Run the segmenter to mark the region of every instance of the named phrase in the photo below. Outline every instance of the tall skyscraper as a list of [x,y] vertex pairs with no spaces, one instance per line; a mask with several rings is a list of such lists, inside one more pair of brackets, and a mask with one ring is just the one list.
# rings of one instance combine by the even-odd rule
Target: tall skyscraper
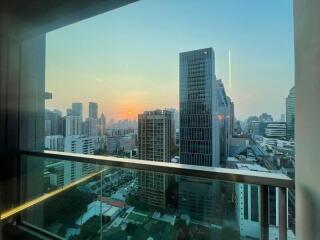
[[102,113],[100,117],[100,121],[99,119],[100,123],[99,134],[101,136],[105,134],[106,130],[106,119],[103,113]]
[[89,118],[92,118],[97,119],[98,117],[98,104],[93,102],[89,102]]
[[52,135],[50,136],[46,136],[45,139],[45,148],[49,150],[58,151],[64,151],[64,137],[61,135]]
[[63,125],[62,114],[60,111],[56,110],[51,111],[49,110],[45,110],[45,134],[46,136],[53,135],[62,135],[63,133]]
[[176,109],[172,108],[167,108],[164,110],[170,111],[172,116],[171,124],[172,132],[172,140],[171,138],[172,150],[176,145],[176,131],[178,127],[176,126],[179,125],[179,113]]
[[72,103],[72,109],[74,114],[78,116],[80,116],[82,122],[83,120],[83,104],[81,103]]
[[[154,111],[147,111],[142,114],[139,114],[138,119],[138,145],[139,159],[145,160],[156,161],[169,162],[171,158],[170,154],[171,152],[171,144],[173,131],[172,126],[172,114],[170,111],[162,110],[156,110]],[[164,174],[146,171],[140,171],[138,175],[139,196],[141,201],[152,207],[163,209],[166,207],[166,191],[168,187],[168,177]]]
[[287,139],[294,139],[295,131],[295,110],[296,94],[295,85],[292,89],[291,87],[288,97],[286,99],[286,115],[287,133]]
[[99,134],[99,119],[95,118],[87,118],[86,121],[87,122],[86,126],[88,127],[87,134],[89,136],[93,136],[91,137],[98,136]]
[[[70,161],[66,161],[64,164],[64,183],[65,185],[89,174],[97,170],[98,166],[94,164],[77,162]],[[86,154],[94,154],[94,138],[90,137],[78,136],[68,136],[65,138],[64,151],[66,152]],[[80,116],[77,116],[79,119],[80,120]]]
[[[220,166],[220,158],[225,159],[228,155],[230,124],[230,111],[229,100],[226,95],[224,87],[221,80],[217,80],[215,75],[214,52],[212,48],[207,48],[198,50],[180,53],[180,163],[187,164],[205,166]],[[220,182],[204,181],[199,181],[195,182],[193,179],[182,177],[178,185],[179,191],[179,209],[180,213],[189,215],[192,219],[213,221],[214,217],[219,218],[220,186]]]
[[74,116],[70,115],[72,116],[66,116],[66,131],[65,135],[68,136],[81,135],[81,120],[80,116]]
[[231,120],[230,116],[231,100],[226,94],[224,86],[221,79],[218,79],[216,85],[217,83],[217,89],[216,87],[217,92],[218,110],[216,118],[216,120],[218,123],[218,131],[215,133],[219,135],[219,143],[218,143],[220,150],[220,159],[221,163],[225,163],[229,155],[229,149],[231,138]]
[[170,154],[173,131],[171,127],[172,125],[172,112],[165,110],[156,110],[154,111],[146,111],[138,116],[138,123],[139,155],[139,159],[157,161],[169,162],[171,158]]
[[230,98],[230,123],[231,137],[233,136],[235,128],[235,115],[234,104],[231,100]]
[[184,164],[188,164],[206,166],[219,166],[220,162],[220,156],[218,127],[217,116],[218,109],[217,92],[217,83],[215,74],[214,57],[214,52],[212,48],[207,48],[188,52],[180,53],[180,162]]

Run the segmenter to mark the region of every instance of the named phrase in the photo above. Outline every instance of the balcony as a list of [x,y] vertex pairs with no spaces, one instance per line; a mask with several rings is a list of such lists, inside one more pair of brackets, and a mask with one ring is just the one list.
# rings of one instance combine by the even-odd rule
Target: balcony
[[[0,2],[0,212],[0,239],[124,239],[130,238],[163,239],[237,239],[252,234],[258,239],[292,239],[293,231],[297,239],[310,240],[320,239],[319,137],[320,133],[319,122],[320,77],[319,58],[320,33],[318,28],[320,4],[317,0],[293,0],[294,30],[294,76],[297,95],[296,102],[296,117],[290,128],[295,128],[295,183],[285,175],[228,169],[198,167],[168,163],[43,151],[45,101],[55,97],[45,90],[46,34],[51,31],[131,3],[136,0],[81,0],[57,1],[12,0]],[[271,102],[274,91],[270,91],[265,101]],[[296,201],[293,211],[288,207],[290,201]],[[260,29],[258,36],[266,29],[255,23]],[[247,232],[248,223],[252,224],[251,233]],[[65,168],[71,171],[68,176],[64,176]],[[242,7],[251,8],[245,0]],[[273,168],[272,163],[265,161],[269,168]],[[240,30],[232,25],[231,30]],[[244,40],[240,45],[249,45]],[[281,46],[286,47],[287,42],[283,42]],[[271,53],[272,60],[278,60]],[[241,31],[239,36],[247,36]],[[260,48],[269,49],[262,44]],[[248,88],[250,94],[254,89]],[[279,90],[275,85],[274,92]],[[270,68],[271,75],[274,69]]]
[[[15,218],[19,226],[26,227],[47,238],[62,239],[125,239],[129,237],[136,239],[242,239],[247,235],[262,239],[295,239],[292,229],[288,229],[287,192],[294,187],[294,182],[285,175],[279,174],[230,169],[186,165],[173,163],[155,162],[142,160],[48,151],[40,152],[25,152],[20,153],[22,172],[27,174],[21,176],[21,204],[12,206],[1,213],[1,221],[7,221]],[[276,187],[279,194],[275,206],[279,205],[279,218],[275,219],[276,225],[269,224],[271,218],[269,208],[272,204],[269,195],[269,189]]]

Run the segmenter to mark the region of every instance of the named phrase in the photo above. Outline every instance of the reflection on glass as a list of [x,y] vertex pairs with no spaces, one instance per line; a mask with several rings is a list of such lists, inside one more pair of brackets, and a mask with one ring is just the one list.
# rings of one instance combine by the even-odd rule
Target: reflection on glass
[[[51,98],[46,100],[44,114],[44,136],[39,136],[46,150],[120,157],[212,167],[223,167],[263,172],[281,172],[294,178],[294,149],[295,89],[293,85],[293,41],[291,3],[250,3],[250,8],[243,8],[243,2],[224,3],[192,1],[183,4],[164,0],[160,3],[141,1],[79,23],[48,33],[46,37],[46,91],[52,92]],[[58,202],[65,198],[70,200],[63,203],[64,210],[59,210],[59,205],[49,208],[57,202],[50,199],[43,204],[27,210],[25,216],[28,221],[66,238],[82,239],[100,237],[111,239],[147,237],[165,239],[258,238],[260,230],[259,199],[259,186],[243,184],[233,184],[146,171],[107,168],[92,164],[44,159],[41,163],[29,158],[24,167],[27,176],[23,182],[23,197],[26,201],[60,189]],[[270,187],[270,225],[276,229],[279,225],[278,190]],[[295,230],[295,199],[294,188],[288,191],[288,228]],[[64,219],[62,214],[70,203],[77,211]],[[54,220],[50,217],[55,211],[61,215]],[[197,20],[190,22],[190,11]],[[237,80],[232,84],[233,70]],[[163,15],[151,14],[160,10]],[[91,34],[92,29],[101,29]],[[224,14],[226,8],[231,15]],[[286,106],[286,115],[282,112]]]
[[[248,235],[259,238],[260,234],[259,213],[259,186],[251,185],[237,184],[198,178],[152,172],[101,166],[94,164],[47,159],[36,157],[24,156],[24,163],[32,163],[45,164],[42,177],[37,180],[43,184],[43,194],[35,195],[24,200],[30,200],[53,193],[50,197],[26,209],[22,215],[24,221],[51,233],[67,239],[129,239],[177,239],[239,239]],[[277,234],[277,227],[270,225],[270,232]],[[75,178],[70,181],[69,175],[74,171]],[[68,166],[72,163],[77,166],[74,170]],[[32,184],[25,189],[25,191],[32,190]]]

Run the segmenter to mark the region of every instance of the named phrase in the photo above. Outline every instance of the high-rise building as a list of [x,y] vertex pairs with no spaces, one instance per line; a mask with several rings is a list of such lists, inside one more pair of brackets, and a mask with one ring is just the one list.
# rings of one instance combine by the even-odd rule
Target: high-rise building
[[190,178],[184,178],[179,181],[178,186],[179,195],[178,193],[179,209],[179,213],[182,215],[188,215],[191,219],[219,225],[221,224],[219,220],[223,218],[221,214],[222,213],[221,202],[219,201],[219,197],[221,193],[220,186],[217,182],[212,182],[198,179]]
[[268,138],[279,138],[277,139],[285,138],[286,136],[286,123],[284,122],[273,122],[266,124],[265,131],[265,132],[264,136]]
[[85,130],[87,134],[87,136],[99,136],[99,119],[95,118],[88,118],[87,117],[86,122],[85,126],[89,129]]
[[94,140],[92,137],[76,136],[67,136],[65,139],[64,151],[67,152],[74,153],[89,154],[93,154],[94,152]]
[[72,116],[66,116],[66,136],[81,135],[81,120],[80,116],[74,116],[70,115]]
[[[259,191],[258,186],[254,185],[244,184],[240,183],[235,185],[235,203],[236,219],[239,225],[240,232],[240,236],[245,237],[252,239],[258,239],[260,236],[260,225],[261,217],[259,213],[260,205],[260,195]],[[269,229],[270,239],[279,239],[279,233],[278,229],[279,225],[279,214],[280,210],[279,201],[279,189],[274,187],[269,186],[269,221],[270,227]],[[235,168],[242,170],[260,172],[269,172],[269,170],[257,164],[247,163],[236,163]],[[293,239],[292,236],[293,234],[291,230],[288,230],[288,239]],[[287,209],[288,207],[288,201],[287,203]]]
[[64,151],[64,137],[61,135],[52,135],[50,136],[46,136],[45,139],[45,148],[49,150],[58,151]]
[[106,130],[106,119],[103,113],[102,113],[99,120],[100,122],[99,131],[99,135],[101,136],[105,134]]
[[156,110],[154,111],[146,111],[138,116],[138,136],[139,144],[138,142],[139,152],[139,158],[145,160],[159,161],[166,162],[170,162],[171,146],[172,136],[174,133],[171,127],[172,125],[172,112],[165,110]]
[[175,129],[179,129],[180,127],[179,121],[180,123],[179,116],[179,112],[174,108],[167,108],[165,109],[172,112],[173,120],[175,121],[173,121]]
[[231,100],[230,98],[230,123],[231,137],[233,136],[235,128],[235,115],[234,108],[234,104]]
[[[220,160],[224,160],[228,157],[230,136],[230,101],[227,96],[221,80],[217,80],[215,75],[214,52],[212,48],[208,48],[188,52],[180,53],[180,163],[205,166],[220,166]],[[180,213],[189,215],[192,219],[200,220],[207,220],[214,223],[213,219],[218,218],[221,211],[219,207],[220,199],[220,183],[209,181],[195,181],[192,179],[182,177],[178,183],[179,193],[179,209]]]
[[[156,110],[154,111],[147,111],[142,114],[139,114],[138,119],[138,145],[139,159],[153,161],[170,162],[171,156],[172,136],[174,133],[172,129],[172,114],[170,111],[162,110]],[[166,208],[166,191],[168,187],[168,176],[160,173],[145,171],[141,171],[138,175],[139,196],[141,201],[152,207],[162,209]]]
[[[89,174],[97,170],[97,166],[93,164],[77,162],[67,161],[64,164],[64,183],[65,185],[80,178]],[[94,154],[94,138],[92,137],[76,136],[67,136],[65,139],[64,147],[64,151],[67,152],[85,154]],[[79,115],[77,117],[80,119]]]
[[63,128],[62,113],[58,110],[49,111],[51,110],[45,110],[45,134],[46,136],[53,135],[62,135],[63,133]]
[[212,48],[207,48],[193,51],[180,53],[180,162],[184,164],[188,164],[206,166],[220,166],[220,160],[219,135],[217,116],[218,109],[217,92],[217,83],[215,73],[214,56],[214,52]]
[[284,122],[274,122],[276,121],[270,122],[253,121],[251,122],[250,123],[249,132],[251,133],[253,137],[256,136],[262,136],[267,138],[282,139],[286,137],[286,123]]
[[89,118],[92,118],[97,119],[98,117],[98,104],[93,102],[89,102]]
[[295,85],[292,89],[291,87],[288,97],[286,99],[286,115],[287,133],[287,139],[294,139],[295,133],[295,110],[296,94]]
[[225,163],[229,155],[229,148],[232,134],[231,131],[231,120],[230,115],[231,99],[226,94],[224,86],[221,79],[218,79],[216,85],[217,83],[217,91],[218,109],[218,113],[216,117],[216,121],[218,122],[218,131],[219,132],[215,133],[219,135],[219,141],[220,155],[220,159],[221,163]]
[[172,130],[171,130],[173,134],[172,135],[171,143],[172,145],[172,150],[176,145],[176,130],[180,128],[177,128],[177,124],[179,127],[179,113],[176,109],[172,108],[166,108],[168,109],[164,109],[171,112],[172,119],[171,122],[171,126]]
[[83,119],[83,104],[81,103],[72,103],[72,110],[74,114],[74,115],[79,116],[80,116],[81,120],[82,123]]

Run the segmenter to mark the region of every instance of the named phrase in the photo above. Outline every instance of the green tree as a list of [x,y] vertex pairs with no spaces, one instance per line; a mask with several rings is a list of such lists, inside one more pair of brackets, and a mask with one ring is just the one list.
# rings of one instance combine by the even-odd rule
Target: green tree
[[92,197],[76,188],[74,188],[59,194],[51,198],[44,203],[44,221],[46,225],[50,225],[57,222],[61,223],[65,225],[69,225],[73,224],[76,220],[78,218],[87,210],[87,205],[92,201]]

